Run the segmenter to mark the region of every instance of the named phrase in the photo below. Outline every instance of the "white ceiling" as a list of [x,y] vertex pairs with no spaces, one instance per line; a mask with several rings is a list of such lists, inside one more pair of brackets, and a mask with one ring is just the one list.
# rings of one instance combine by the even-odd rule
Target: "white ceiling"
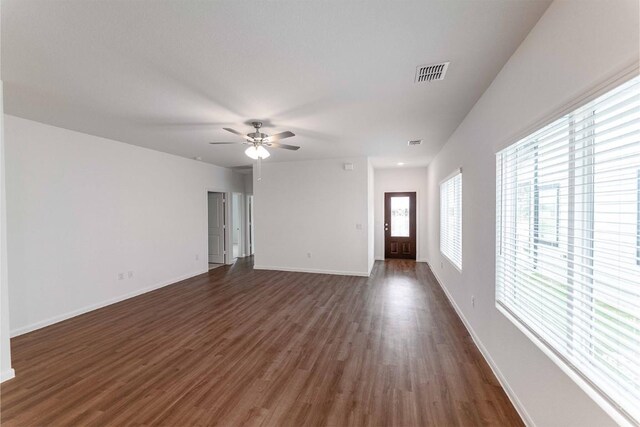
[[[203,161],[230,167],[250,164],[241,146],[210,146],[209,141],[238,140],[222,126],[249,132],[248,119],[263,119],[268,133],[290,130],[298,135],[285,142],[302,146],[297,153],[274,149],[268,162],[369,155],[377,167],[387,167],[403,161],[408,167],[428,164],[550,4],[548,0],[292,1],[168,1],[2,0],[2,78],[4,82],[5,113],[191,158],[201,156]],[[416,65],[452,61],[445,80],[419,85],[413,83]],[[424,139],[421,147],[407,147],[407,139]]]

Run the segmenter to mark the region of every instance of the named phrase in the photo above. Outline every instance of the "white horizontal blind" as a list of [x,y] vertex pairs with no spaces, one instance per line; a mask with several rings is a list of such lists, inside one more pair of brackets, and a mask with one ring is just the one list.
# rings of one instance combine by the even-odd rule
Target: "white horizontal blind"
[[497,154],[497,234],[496,301],[589,384],[632,422],[640,423],[640,77],[636,77],[617,88],[548,125]]
[[453,176],[440,184],[440,250],[458,269],[462,269],[462,174],[459,172]]

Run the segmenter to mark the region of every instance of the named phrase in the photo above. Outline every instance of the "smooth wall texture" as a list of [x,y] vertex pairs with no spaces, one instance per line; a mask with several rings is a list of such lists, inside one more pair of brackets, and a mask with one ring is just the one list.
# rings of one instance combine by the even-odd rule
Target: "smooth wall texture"
[[[630,65],[638,62],[639,43],[638,20],[638,0],[595,1],[583,0],[564,0],[553,3],[428,168],[428,231],[427,260],[448,293],[527,422],[539,426],[609,426],[615,423],[603,410],[508,320],[495,307],[495,153],[532,126]],[[454,169],[461,166],[463,173],[463,270],[461,274],[439,253],[439,198],[438,183]],[[475,308],[470,302],[475,295]]]
[[[339,159],[276,163],[263,162],[261,182],[254,173],[255,229],[256,248],[255,255],[255,268],[359,275],[368,276],[368,158],[360,157]],[[353,163],[355,169],[347,172],[343,167],[344,163]]]
[[4,381],[13,377],[14,373],[11,362],[10,338],[9,317],[8,290],[7,253],[6,236],[6,222],[5,171],[5,150],[4,135],[3,92],[2,80],[0,83],[0,382]]
[[368,176],[367,189],[368,229],[368,272],[371,273],[375,262],[375,171],[370,161],[368,161]]
[[245,254],[248,256],[252,255],[251,242],[250,240],[251,238],[250,234],[251,230],[249,206],[249,197],[253,196],[253,178],[252,174],[246,174],[243,176],[244,186],[244,193],[245,191],[244,200],[244,240]]
[[228,169],[81,133],[70,131],[5,114],[10,314],[11,332],[16,335],[66,318],[206,271],[207,267],[206,190],[244,192],[243,176]]
[[415,258],[419,261],[425,261],[427,252],[427,167],[421,167],[419,168],[408,168],[376,169],[374,178],[375,196],[375,258],[381,260],[385,258],[384,243],[384,193],[389,192],[416,192],[416,201],[417,205],[416,214],[417,253]]

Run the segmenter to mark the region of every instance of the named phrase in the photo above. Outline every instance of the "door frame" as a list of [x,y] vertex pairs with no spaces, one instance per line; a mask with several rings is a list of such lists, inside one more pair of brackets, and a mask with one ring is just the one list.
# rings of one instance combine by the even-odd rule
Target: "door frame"
[[223,262],[228,265],[233,264],[233,258],[229,256],[229,247],[231,247],[231,233],[228,232],[229,228],[229,220],[231,212],[229,199],[230,199],[231,192],[223,190],[206,187],[204,193],[204,223],[202,235],[203,236],[204,260],[206,269],[208,270],[208,256],[209,252],[208,235],[208,222],[209,218],[208,213],[208,193],[219,193],[223,194],[225,202],[224,205],[224,251]]
[[245,237],[244,241],[246,246],[246,256],[250,256],[254,254],[254,248],[255,244],[254,240],[253,229],[254,225],[252,216],[254,208],[253,204],[254,204],[253,194],[245,194],[245,215],[246,219],[245,222],[246,230]]
[[[421,194],[420,190],[414,187],[412,188],[397,189],[394,187],[380,189],[378,195],[380,201],[377,205],[376,210],[374,213],[374,223],[376,227],[374,239],[381,242],[382,251],[381,254],[377,254],[375,259],[379,261],[385,261],[385,234],[384,230],[385,210],[385,193],[403,193],[407,192],[416,194],[416,262],[426,262],[426,260],[421,258],[420,243],[420,234],[421,228],[420,224],[421,213],[420,206]],[[380,213],[380,221],[377,220],[376,213]]]
[[[246,252],[244,239],[245,237],[245,194],[242,192],[230,192],[230,207],[231,215],[229,223],[231,227],[227,227],[230,231],[230,244],[229,248],[231,249],[230,258],[230,263],[234,263],[237,258],[242,258],[246,256],[245,252]],[[233,234],[236,224],[234,224],[233,212],[236,197],[233,196],[237,196],[238,221],[237,225],[239,229],[238,244],[238,256],[234,258],[233,253]]]

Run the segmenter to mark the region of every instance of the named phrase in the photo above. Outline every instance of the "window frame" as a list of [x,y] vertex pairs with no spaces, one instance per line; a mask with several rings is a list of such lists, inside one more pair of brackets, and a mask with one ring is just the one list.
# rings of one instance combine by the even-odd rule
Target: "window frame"
[[[497,310],[501,313],[522,332],[608,414],[620,425],[636,425],[637,420],[632,417],[624,408],[605,393],[575,366],[567,360],[566,356],[555,349],[553,345],[524,323],[522,317],[513,312],[507,307],[498,302],[498,270],[496,262],[496,295],[495,300]],[[604,95],[631,80],[639,77],[637,68],[627,68],[605,82],[595,87],[588,93],[578,98],[520,133],[518,137],[511,138],[507,141],[497,146],[496,155],[561,118],[570,115],[597,98]],[[499,203],[496,207],[496,257],[503,257],[503,242],[500,236],[504,227],[509,227],[506,222],[510,220],[505,214],[503,205]],[[640,267],[640,168],[637,172],[637,198],[636,263]],[[505,182],[504,163],[495,165],[499,177],[496,181],[497,187],[504,188]],[[546,242],[539,240],[533,244],[546,244]],[[535,203],[531,203],[532,210]],[[516,200],[518,195],[516,191]]]
[[[440,224],[439,228],[440,238],[440,242],[439,249],[441,254],[458,272],[462,272],[462,243],[463,239],[462,222],[462,168],[457,168],[440,182],[439,186],[440,204]],[[450,256],[443,251],[443,222],[442,215],[443,209],[442,196],[443,186],[458,177],[460,175],[460,187],[459,185],[460,193],[459,198],[460,202],[459,213],[458,217],[459,223],[458,227],[460,231],[460,242],[459,247],[460,253],[459,252],[460,265]]]

